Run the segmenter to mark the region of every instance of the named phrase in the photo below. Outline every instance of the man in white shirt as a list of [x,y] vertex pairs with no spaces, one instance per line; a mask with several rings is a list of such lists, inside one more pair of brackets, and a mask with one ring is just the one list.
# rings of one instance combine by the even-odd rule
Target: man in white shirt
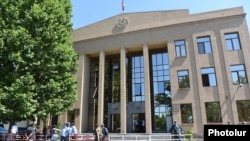
[[70,125],[69,129],[70,137],[71,135],[72,139],[75,139],[75,137],[77,133],[77,129],[75,125],[74,126],[74,122],[71,122]]
[[18,134],[18,128],[16,124],[15,123],[12,125],[11,132],[12,138],[15,139],[16,137],[17,132]]

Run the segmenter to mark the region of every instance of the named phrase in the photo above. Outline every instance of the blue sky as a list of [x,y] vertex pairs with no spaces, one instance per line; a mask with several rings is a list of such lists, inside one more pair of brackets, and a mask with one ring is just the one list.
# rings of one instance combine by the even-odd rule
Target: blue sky
[[[171,10],[184,9],[189,9],[190,14],[194,14],[197,13],[223,9],[241,6],[244,8],[245,13],[247,13],[247,17],[246,15],[249,31],[250,29],[250,0],[124,0],[125,6],[124,14],[125,13],[139,12],[150,11]],[[73,7],[73,15],[72,19],[73,25],[73,30],[105,19],[114,16],[118,15],[122,13],[122,5],[121,7],[122,0],[71,0]]]

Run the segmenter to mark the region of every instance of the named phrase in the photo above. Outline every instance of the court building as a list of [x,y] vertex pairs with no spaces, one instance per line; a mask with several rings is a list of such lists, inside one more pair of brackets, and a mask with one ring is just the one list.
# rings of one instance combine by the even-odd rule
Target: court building
[[184,130],[190,129],[195,133],[199,133],[203,132],[203,124],[227,124],[228,119],[234,124],[238,124],[243,121],[250,122],[250,87],[249,83],[250,67],[250,38],[246,18],[246,14],[243,7],[234,7],[232,8],[206,12],[202,13],[190,14],[188,9],[129,13],[122,13],[89,25],[80,28],[73,31],[72,36],[75,50],[79,55],[79,65],[76,75],[78,83],[78,100],[74,106],[74,110],[66,113],[59,118],[66,121],[74,120],[80,132],[88,132],[93,130],[96,123],[100,124],[103,123],[108,127],[110,132],[123,133],[145,133],[149,134],[154,133],[168,133],[174,119],[181,125]]

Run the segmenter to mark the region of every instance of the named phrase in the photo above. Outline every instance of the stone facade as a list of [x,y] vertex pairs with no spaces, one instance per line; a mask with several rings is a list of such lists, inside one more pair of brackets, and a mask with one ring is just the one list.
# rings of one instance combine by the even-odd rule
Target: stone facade
[[[203,124],[210,124],[207,120],[205,102],[220,102],[221,122],[212,124],[225,124],[229,119],[234,123],[239,123],[236,100],[250,100],[250,90],[249,83],[244,84],[240,87],[232,83],[230,65],[239,64],[244,64],[245,68],[246,74],[250,74],[250,47],[250,40],[244,11],[242,7],[236,7],[234,8],[226,9],[195,14],[189,14],[189,10],[172,10],[131,13],[123,13],[89,25],[73,31],[72,36],[75,50],[79,55],[79,65],[76,75],[78,82],[78,101],[74,104],[75,111],[74,120],[80,132],[88,132],[96,122],[100,124],[104,122],[105,76],[105,66],[106,56],[119,55],[120,81],[120,101],[117,107],[120,114],[120,133],[126,133],[132,129],[132,121],[128,108],[134,108],[126,100],[127,87],[126,66],[126,57],[128,53],[141,52],[144,62],[144,91],[145,97],[143,109],[146,124],[145,133],[154,133],[154,126],[152,112],[153,108],[152,101],[152,76],[150,62],[150,50],[163,49],[167,50],[168,56],[170,74],[171,90],[173,110],[171,119],[177,120],[185,130],[190,129],[196,133],[203,133]],[[216,76],[217,85],[213,87],[204,87],[203,85],[200,68],[214,67]],[[234,51],[228,51],[226,45],[224,35],[228,33],[238,33],[240,42],[241,49]],[[182,121],[180,104],[192,103],[192,109],[193,123],[189,124],[180,122]],[[198,49],[197,38],[210,36],[212,51],[208,54],[200,54]],[[91,58],[98,58],[98,83],[96,92],[90,88],[92,65]],[[189,74],[190,88],[179,88],[177,72],[180,70],[188,70]],[[186,55],[182,57],[176,57],[175,42],[178,40],[185,40]],[[93,93],[97,94],[98,104],[93,108],[93,102],[91,98]],[[90,109],[97,109],[97,115],[90,111]],[[65,114],[62,119],[67,120],[67,114]],[[248,76],[246,81],[250,82]],[[112,104],[110,110],[112,109]]]

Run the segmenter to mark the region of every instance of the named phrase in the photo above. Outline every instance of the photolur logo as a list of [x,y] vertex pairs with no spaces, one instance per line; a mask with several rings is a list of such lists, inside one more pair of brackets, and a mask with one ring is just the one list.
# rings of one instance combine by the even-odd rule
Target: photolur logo
[[211,141],[213,139],[224,139],[222,140],[231,139],[236,139],[245,140],[250,138],[250,125],[204,125],[204,141]]

